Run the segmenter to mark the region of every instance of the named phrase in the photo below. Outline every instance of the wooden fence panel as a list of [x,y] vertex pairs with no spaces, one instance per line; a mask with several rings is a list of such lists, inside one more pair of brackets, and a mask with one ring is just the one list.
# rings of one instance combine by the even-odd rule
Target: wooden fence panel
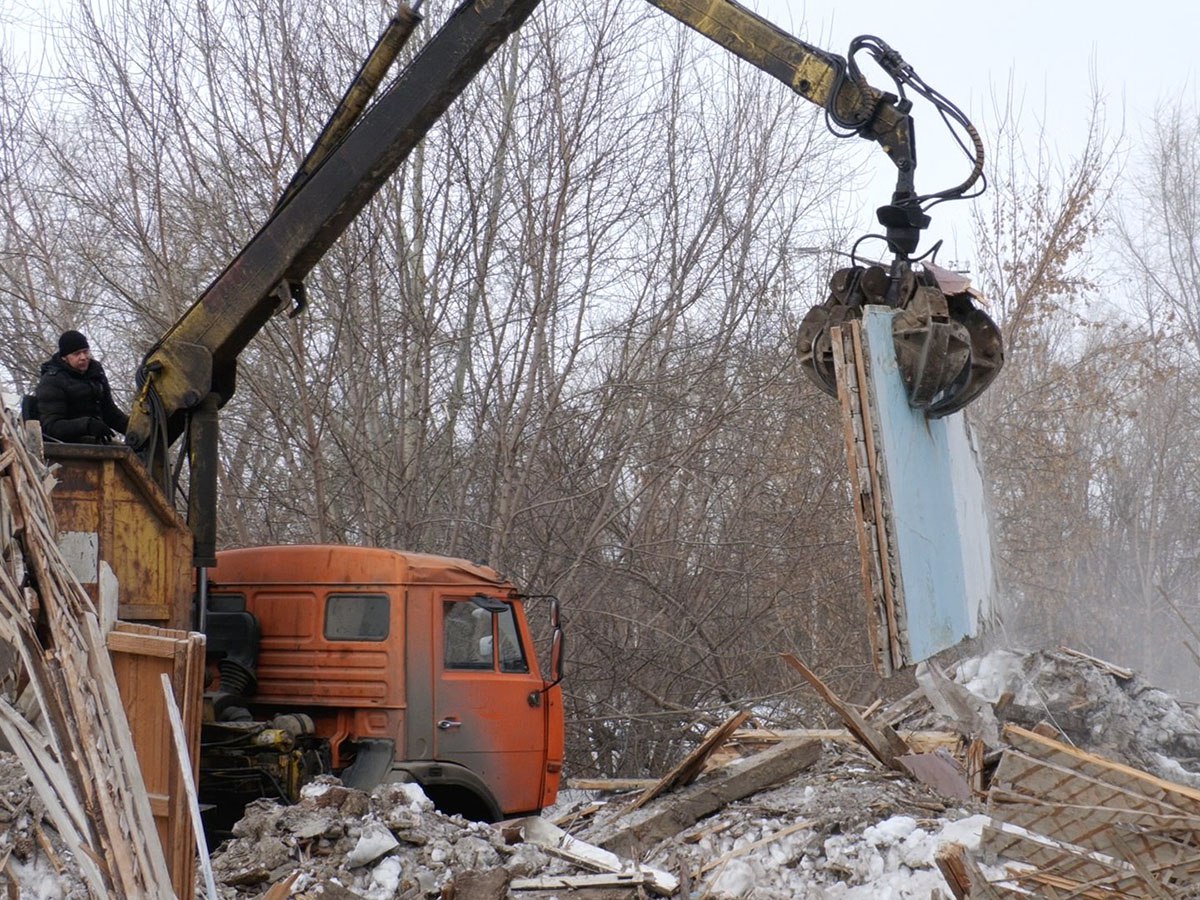
[[201,634],[118,621],[106,639],[146,787],[176,894],[180,898],[193,898],[197,847],[187,806],[188,801],[174,744],[160,677],[165,672],[170,678],[183,719],[193,777],[197,778],[204,667],[204,638]]

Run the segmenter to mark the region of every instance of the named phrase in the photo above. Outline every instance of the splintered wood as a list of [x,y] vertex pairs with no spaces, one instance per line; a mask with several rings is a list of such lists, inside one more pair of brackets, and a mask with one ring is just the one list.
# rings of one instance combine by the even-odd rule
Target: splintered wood
[[904,771],[899,759],[912,751],[890,726],[884,725],[877,728],[866,722],[864,718],[843,701],[814,673],[792,654],[783,654],[784,661],[803,676],[828,704],[841,716],[847,727],[870,753],[882,764],[893,769]]
[[0,415],[0,642],[12,656],[0,696],[0,732],[19,758],[61,838],[70,849],[91,894],[96,897],[168,897],[174,894],[98,618],[87,596],[60,555],[49,493],[52,479],[24,445],[20,426],[6,409]]
[[637,809],[664,792],[691,783],[702,772],[706,761],[716,749],[726,742],[733,732],[749,719],[749,713],[744,711],[736,714],[707,736],[696,749],[689,754],[679,765],[643,793],[631,804],[630,809]]
[[905,666],[905,656],[900,640],[901,631],[896,594],[898,580],[892,572],[894,561],[884,508],[885,488],[877,450],[867,387],[867,371],[859,323],[851,321],[846,328],[832,328],[831,340],[851,485],[854,490],[856,531],[860,552],[860,564],[868,617],[868,635],[875,669],[883,675],[890,675]]
[[1064,896],[1091,898],[1169,898],[1191,896],[1200,880],[1200,792],[1024,729],[1009,725],[1004,735],[1009,744],[993,779],[988,805],[993,821],[983,830],[981,850],[986,857],[1011,861],[1005,881],[970,889],[969,896]]

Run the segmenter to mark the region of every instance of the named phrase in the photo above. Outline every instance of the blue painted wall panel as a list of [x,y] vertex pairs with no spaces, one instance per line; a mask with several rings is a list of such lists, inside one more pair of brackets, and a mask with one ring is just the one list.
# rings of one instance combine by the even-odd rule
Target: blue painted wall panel
[[913,664],[978,633],[982,623],[990,614],[994,589],[990,538],[978,461],[961,413],[932,421],[910,408],[896,362],[892,339],[892,310],[868,306],[864,320],[864,351],[869,359],[874,400],[873,412],[878,454],[884,461],[888,488],[885,503],[890,510],[890,533],[900,569],[898,579],[904,613],[908,662]]

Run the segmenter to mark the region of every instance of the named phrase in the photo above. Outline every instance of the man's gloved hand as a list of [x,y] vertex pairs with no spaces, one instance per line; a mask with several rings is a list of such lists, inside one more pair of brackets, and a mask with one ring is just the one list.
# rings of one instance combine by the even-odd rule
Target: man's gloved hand
[[94,417],[89,417],[87,423],[87,434],[101,443],[108,443],[111,437],[111,430],[101,419]]

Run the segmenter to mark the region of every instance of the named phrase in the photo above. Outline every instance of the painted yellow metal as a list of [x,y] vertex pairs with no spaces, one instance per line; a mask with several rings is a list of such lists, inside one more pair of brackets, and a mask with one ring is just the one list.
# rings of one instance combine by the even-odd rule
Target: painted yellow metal
[[58,465],[58,482],[51,494],[60,535],[84,536],[77,544],[95,549],[92,557],[80,556],[73,568],[94,602],[98,602],[101,563],[107,563],[118,582],[118,616],[124,620],[182,629],[192,628],[192,535],[184,519],[166,500],[128,447],[49,444],[45,448],[46,461]]
[[[648,0],[652,4],[734,54],[791,86],[793,90],[820,106],[827,106],[839,74],[846,64],[841,58],[801,41],[750,10],[730,0]],[[858,90],[850,84],[854,102],[858,104]]]

